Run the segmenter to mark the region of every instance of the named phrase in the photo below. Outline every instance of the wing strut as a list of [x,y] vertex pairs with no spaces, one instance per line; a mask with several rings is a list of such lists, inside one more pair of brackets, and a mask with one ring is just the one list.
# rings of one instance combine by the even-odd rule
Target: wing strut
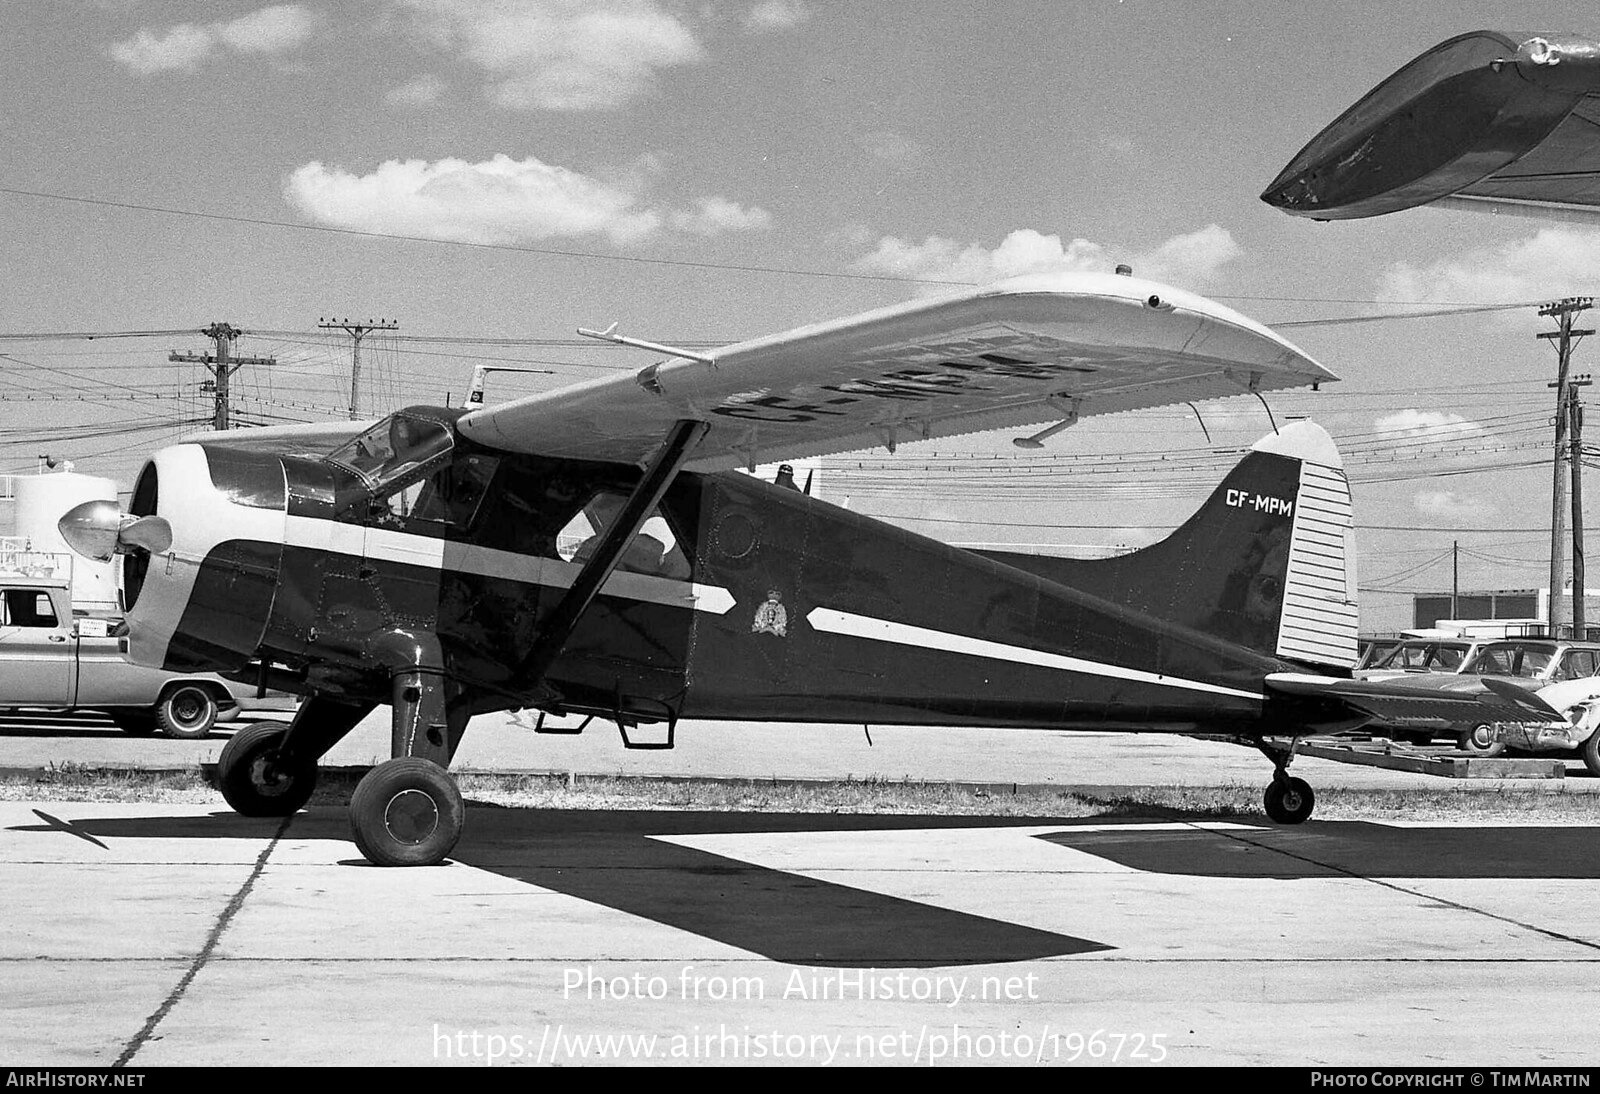
[[597,547],[543,625],[530,652],[517,667],[515,678],[536,686],[557,658],[582,616],[620,560],[625,549],[660,500],[709,427],[707,422],[684,419],[676,422],[617,517],[605,531]]

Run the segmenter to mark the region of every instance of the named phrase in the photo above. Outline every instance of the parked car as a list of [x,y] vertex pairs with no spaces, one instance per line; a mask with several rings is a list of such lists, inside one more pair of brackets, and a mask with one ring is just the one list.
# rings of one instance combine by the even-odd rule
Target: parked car
[[213,674],[179,674],[138,666],[126,661],[126,638],[113,637],[108,619],[73,616],[69,583],[57,578],[0,576],[0,709],[32,708],[104,710],[123,731],[137,736],[162,732],[173,738],[205,738],[216,724],[236,718],[242,713],[293,711],[296,697],[275,691],[257,699],[255,687],[230,681]]

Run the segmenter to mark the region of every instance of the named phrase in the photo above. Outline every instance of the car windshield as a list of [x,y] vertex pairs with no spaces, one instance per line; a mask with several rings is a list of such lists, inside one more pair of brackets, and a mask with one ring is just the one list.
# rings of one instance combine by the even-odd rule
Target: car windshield
[[1453,672],[1459,667],[1466,649],[1464,644],[1433,641],[1408,640],[1377,661],[1374,668],[1414,671]]
[[1519,643],[1491,643],[1474,655],[1460,671],[1467,674],[1511,676],[1534,678],[1541,676],[1550,663],[1554,652],[1554,647],[1539,645],[1527,645]]

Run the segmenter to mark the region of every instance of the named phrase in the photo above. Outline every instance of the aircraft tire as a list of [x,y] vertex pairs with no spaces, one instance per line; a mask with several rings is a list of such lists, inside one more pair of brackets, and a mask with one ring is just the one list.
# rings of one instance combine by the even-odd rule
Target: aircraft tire
[[1458,735],[1458,748],[1476,757],[1488,758],[1500,755],[1505,751],[1505,743],[1494,738],[1490,725],[1476,725],[1470,730]]
[[1581,744],[1581,755],[1586,768],[1592,776],[1600,777],[1600,728]]
[[1312,815],[1315,802],[1314,792],[1308,783],[1298,778],[1273,779],[1264,792],[1264,808],[1269,818],[1278,824],[1300,824]]
[[349,815],[353,839],[366,859],[379,866],[426,866],[442,863],[459,841],[464,821],[464,804],[458,786],[446,770],[434,762],[416,757],[399,757],[377,765],[360,780],[350,800]]
[[274,763],[288,729],[281,724],[262,722],[239,729],[223,748],[217,766],[220,789],[226,801],[240,815],[251,817],[287,817],[298,811],[311,797],[317,781],[317,767],[314,762],[290,769],[281,768]]

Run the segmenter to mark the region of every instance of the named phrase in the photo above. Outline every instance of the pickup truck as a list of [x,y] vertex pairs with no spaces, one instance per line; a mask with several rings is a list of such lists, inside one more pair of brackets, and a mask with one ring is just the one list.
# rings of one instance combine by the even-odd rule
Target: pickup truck
[[210,674],[176,674],[134,665],[125,660],[127,639],[113,636],[112,620],[73,615],[69,583],[57,577],[12,577],[0,577],[0,710],[20,708],[104,710],[120,728],[131,735],[151,735],[159,730],[172,738],[205,738],[217,722],[230,720],[247,711],[293,711],[296,698],[277,692],[258,700],[255,688]]

